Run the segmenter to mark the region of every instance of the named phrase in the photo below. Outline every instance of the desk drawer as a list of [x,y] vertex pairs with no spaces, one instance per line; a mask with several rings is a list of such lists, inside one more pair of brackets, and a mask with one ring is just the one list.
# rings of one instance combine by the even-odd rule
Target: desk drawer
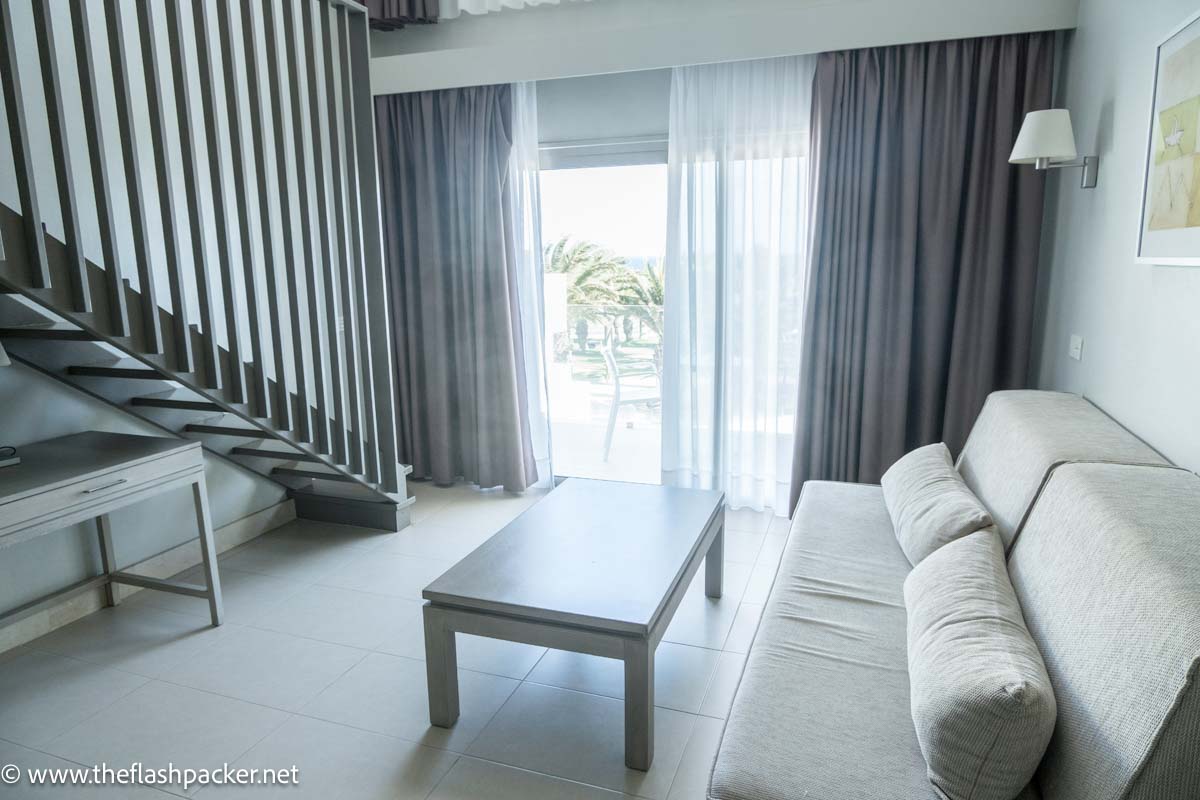
[[37,524],[43,518],[64,517],[93,507],[99,515],[114,501],[171,480],[181,473],[203,471],[203,462],[200,448],[196,448],[112,470],[0,505],[0,545],[5,534]]

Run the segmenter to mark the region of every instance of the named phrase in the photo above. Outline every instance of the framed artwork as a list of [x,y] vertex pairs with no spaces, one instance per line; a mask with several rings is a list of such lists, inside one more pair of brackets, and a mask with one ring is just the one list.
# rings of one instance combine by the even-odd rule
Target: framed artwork
[[1197,134],[1200,129],[1200,12],[1178,26],[1157,46],[1148,141],[1145,166],[1137,257],[1139,263],[1170,265],[1200,266],[1200,139]]

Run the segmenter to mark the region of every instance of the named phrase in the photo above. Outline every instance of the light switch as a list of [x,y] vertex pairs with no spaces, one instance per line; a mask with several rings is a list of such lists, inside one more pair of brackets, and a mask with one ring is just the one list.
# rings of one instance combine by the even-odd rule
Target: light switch
[[1077,361],[1081,360],[1083,345],[1083,337],[1077,334],[1072,334],[1070,338],[1068,354],[1070,358]]

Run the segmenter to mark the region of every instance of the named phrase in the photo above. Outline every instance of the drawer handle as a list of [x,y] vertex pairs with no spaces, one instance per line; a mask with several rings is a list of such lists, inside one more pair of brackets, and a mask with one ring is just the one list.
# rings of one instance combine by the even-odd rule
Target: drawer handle
[[119,486],[128,482],[128,479],[120,479],[112,483],[102,486],[89,489],[83,491],[84,494],[90,494],[99,492]]

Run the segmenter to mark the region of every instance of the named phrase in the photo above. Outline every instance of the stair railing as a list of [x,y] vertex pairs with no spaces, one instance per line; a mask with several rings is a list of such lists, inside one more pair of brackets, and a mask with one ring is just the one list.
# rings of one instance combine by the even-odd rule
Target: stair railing
[[[392,493],[399,490],[391,345],[369,78],[369,38],[365,8],[351,0],[103,0],[74,0],[55,8],[43,0],[0,0],[0,77],[21,217],[4,230],[8,258],[0,263],[0,279],[16,285],[56,311],[238,407]],[[62,220],[48,236],[46,221]]]

